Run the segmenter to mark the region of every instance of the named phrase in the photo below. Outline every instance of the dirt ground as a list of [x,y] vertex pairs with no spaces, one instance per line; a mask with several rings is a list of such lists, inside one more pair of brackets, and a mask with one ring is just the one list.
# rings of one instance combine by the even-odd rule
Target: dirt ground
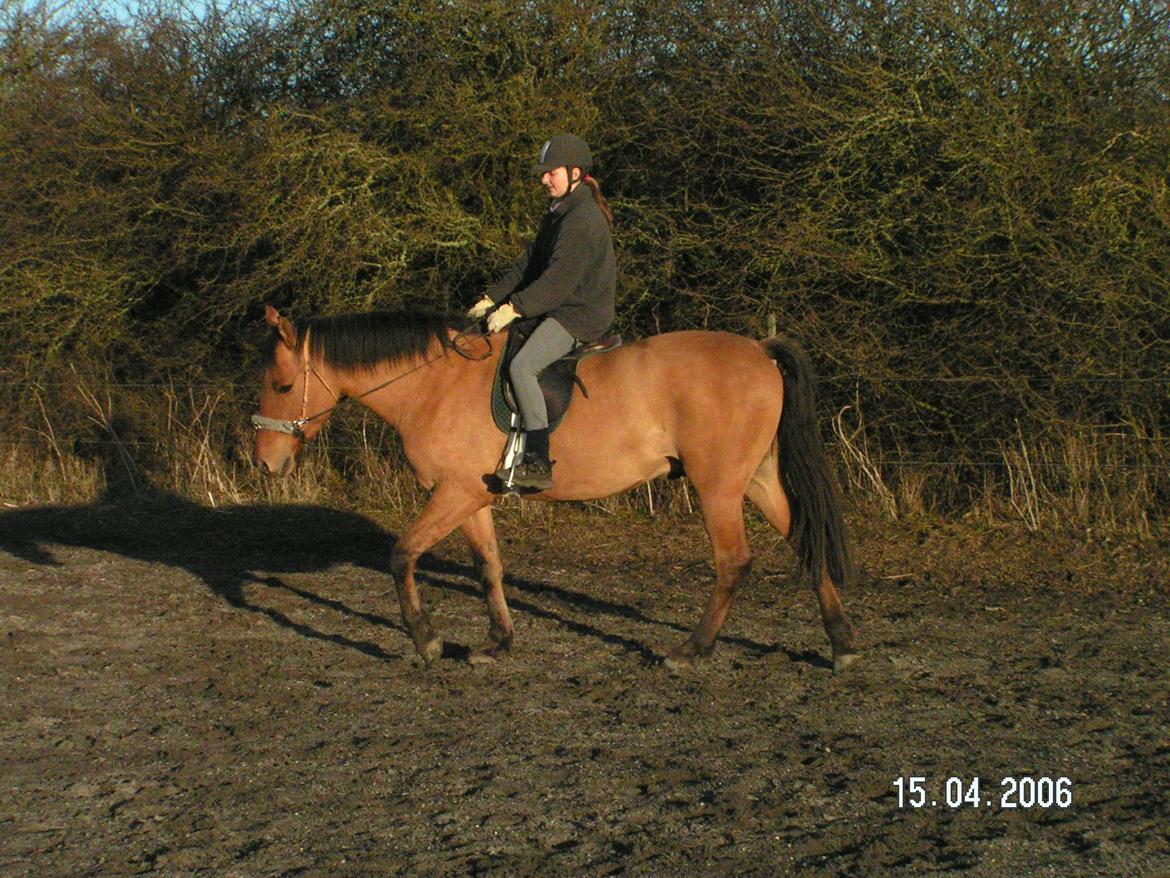
[[857,521],[861,580],[842,593],[866,649],[862,662],[835,678],[813,596],[793,582],[788,552],[761,523],[752,523],[756,575],[738,599],[715,655],[691,674],[672,676],[659,657],[692,627],[711,586],[710,565],[698,518],[509,506],[499,517],[518,641],[515,653],[492,666],[470,666],[460,657],[486,633],[486,617],[463,545],[453,537],[428,559],[423,595],[448,643],[449,659],[421,668],[400,625],[386,562],[396,523],[319,507],[204,508],[141,502],[0,512],[0,876],[251,875],[1170,875],[1170,610],[1166,543],[1119,546],[922,521],[887,532]]

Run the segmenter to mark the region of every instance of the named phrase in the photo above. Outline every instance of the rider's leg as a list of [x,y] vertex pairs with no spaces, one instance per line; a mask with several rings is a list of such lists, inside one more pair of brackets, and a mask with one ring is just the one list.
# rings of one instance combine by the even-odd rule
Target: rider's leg
[[545,368],[571,351],[577,341],[554,318],[545,318],[510,362],[509,374],[526,435],[525,468],[534,471],[538,487],[548,479],[551,485],[551,466],[548,455],[548,418],[546,404],[538,382],[538,375]]

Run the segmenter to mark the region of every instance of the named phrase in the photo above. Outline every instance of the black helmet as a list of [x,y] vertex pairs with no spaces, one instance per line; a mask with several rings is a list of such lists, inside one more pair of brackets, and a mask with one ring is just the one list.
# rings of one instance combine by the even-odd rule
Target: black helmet
[[557,134],[543,144],[538,161],[533,167],[534,174],[539,176],[558,167],[579,167],[583,173],[589,173],[592,169],[593,160],[589,147],[582,138],[572,134]]

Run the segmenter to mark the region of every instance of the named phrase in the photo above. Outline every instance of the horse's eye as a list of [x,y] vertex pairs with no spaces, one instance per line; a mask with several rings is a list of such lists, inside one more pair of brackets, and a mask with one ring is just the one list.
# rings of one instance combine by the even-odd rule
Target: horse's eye
[[276,387],[277,393],[282,394],[286,394],[292,390],[293,384],[292,383],[283,385]]

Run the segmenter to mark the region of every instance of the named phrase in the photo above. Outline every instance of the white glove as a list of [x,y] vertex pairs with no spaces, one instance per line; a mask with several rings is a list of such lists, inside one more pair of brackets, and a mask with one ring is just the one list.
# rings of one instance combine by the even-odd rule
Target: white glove
[[505,303],[493,312],[488,318],[487,325],[489,332],[494,333],[498,332],[520,317],[519,313],[511,303]]
[[469,318],[474,320],[478,320],[484,316],[494,305],[493,299],[484,294],[467,313]]

